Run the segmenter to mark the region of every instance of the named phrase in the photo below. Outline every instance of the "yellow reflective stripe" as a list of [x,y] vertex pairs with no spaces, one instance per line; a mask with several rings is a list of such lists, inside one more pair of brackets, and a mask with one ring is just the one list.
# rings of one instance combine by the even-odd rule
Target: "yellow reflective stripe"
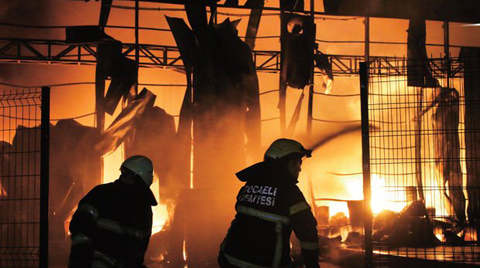
[[317,242],[310,242],[300,241],[301,248],[304,249],[311,250],[315,250],[319,249],[319,243]]
[[89,204],[85,203],[84,203],[79,206],[78,211],[81,211],[86,213],[92,216],[95,221],[98,219],[99,215],[99,211],[93,206]]
[[91,244],[92,242],[92,241],[89,237],[82,233],[77,233],[79,234],[72,235],[72,246],[75,246],[81,244]]
[[301,202],[294,205],[289,208],[289,214],[290,216],[304,210],[309,209],[310,209],[310,206],[304,201]]
[[273,264],[273,268],[278,268],[280,264],[282,252],[282,230],[283,228],[282,223],[278,222],[277,222],[275,227],[276,235],[277,233],[276,240],[275,251],[274,255]]
[[241,260],[233,257],[223,252],[223,253],[225,257],[229,263],[240,268],[269,268],[267,267],[266,267],[258,265]]
[[142,240],[147,238],[151,235],[151,231],[144,231],[130,227],[123,226],[124,233],[128,236],[133,237],[139,240]]
[[106,230],[122,235],[125,235],[141,240],[147,237],[151,234],[149,231],[144,231],[129,227],[123,226],[119,223],[118,222],[103,218],[99,218],[97,222],[97,227]]
[[248,207],[244,206],[238,206],[237,208],[237,212],[255,217],[259,218],[263,220],[274,222],[280,222],[286,224],[290,223],[288,217],[283,216],[262,211]]
[[102,229],[110,231],[118,234],[122,234],[124,233],[122,228],[119,223],[114,221],[102,218],[97,221],[97,227]]
[[[225,257],[229,263],[240,268],[271,268],[269,267],[262,266],[255,264],[251,263],[238,259],[227,254],[223,251],[222,252],[222,253]],[[279,268],[292,268],[293,266],[293,262],[292,265],[281,267]]]
[[[97,251],[95,250],[93,254],[94,259],[98,260],[102,262],[102,263],[106,263],[110,267],[117,267],[116,264],[117,264],[117,260],[106,255],[99,251]],[[96,265],[94,265],[95,261],[96,260],[94,260],[92,264],[92,267],[96,266],[99,267],[106,267],[100,263],[96,263]]]

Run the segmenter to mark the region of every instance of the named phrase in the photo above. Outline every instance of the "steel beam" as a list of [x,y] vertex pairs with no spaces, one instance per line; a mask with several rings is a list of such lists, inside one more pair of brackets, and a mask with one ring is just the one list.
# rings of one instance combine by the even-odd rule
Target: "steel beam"
[[[95,65],[96,61],[96,43],[68,44],[62,40],[18,39],[4,38],[0,38],[0,62],[31,63],[39,64],[43,63]],[[183,69],[183,64],[177,47],[172,46],[145,44],[139,44],[140,50],[139,60],[141,68],[166,68]],[[329,55],[329,61],[332,62],[333,72],[336,76],[343,75],[359,75],[359,63],[365,60],[365,56],[349,55]],[[255,65],[258,72],[280,72],[280,51],[266,51],[256,50],[252,52]],[[404,75],[406,71],[396,68],[390,64],[393,61],[398,61],[398,58],[390,57],[378,57],[370,56],[371,64],[389,67],[384,70],[394,70],[393,75]],[[123,54],[128,57],[134,59],[135,55],[135,43],[123,43]],[[433,61],[432,68],[435,73],[442,74],[444,68],[437,62]],[[452,75],[457,74],[460,70],[454,69]]]

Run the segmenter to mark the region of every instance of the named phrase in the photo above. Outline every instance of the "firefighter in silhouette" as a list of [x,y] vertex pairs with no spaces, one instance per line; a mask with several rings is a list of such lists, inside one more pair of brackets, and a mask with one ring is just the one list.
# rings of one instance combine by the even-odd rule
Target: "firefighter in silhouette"
[[144,267],[144,255],[147,249],[152,230],[152,211],[151,206],[157,205],[154,195],[149,188],[153,179],[153,164],[147,157],[136,155],[125,160],[121,166],[121,175],[115,182],[97,186],[93,189],[79,202],[78,207],[71,220],[70,228],[72,243],[68,268],[131,268]]
[[241,181],[247,183],[239,191],[235,208],[237,213],[221,246],[218,262],[222,268],[271,267],[292,267],[292,261],[290,257],[290,237],[292,230],[300,241],[302,253],[306,268],[318,268],[319,241],[316,227],[317,223],[314,216],[301,191],[297,186],[299,174],[301,170],[302,158],[311,156],[311,151],[304,148],[299,142],[288,139],[278,139],[272,143],[265,153],[264,161],[253,165],[235,174]]

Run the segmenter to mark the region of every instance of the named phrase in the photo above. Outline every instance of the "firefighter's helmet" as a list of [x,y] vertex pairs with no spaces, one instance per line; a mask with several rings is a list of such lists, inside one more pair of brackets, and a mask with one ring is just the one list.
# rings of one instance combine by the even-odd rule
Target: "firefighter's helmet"
[[148,158],[144,156],[140,155],[135,155],[130,157],[124,161],[121,167],[125,168],[131,171],[137,175],[141,177],[141,178],[148,187],[152,184],[153,180],[153,165],[152,161]]
[[282,138],[274,141],[270,146],[265,153],[265,159],[269,158],[272,159],[279,159],[288,155],[295,153],[297,153],[303,157],[311,157],[312,150],[305,149],[303,145],[297,141],[289,139]]

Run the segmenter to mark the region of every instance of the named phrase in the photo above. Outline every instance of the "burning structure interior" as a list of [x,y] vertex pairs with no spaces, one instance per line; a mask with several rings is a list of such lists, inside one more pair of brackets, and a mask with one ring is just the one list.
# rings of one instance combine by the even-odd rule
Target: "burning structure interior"
[[[477,236],[479,210],[477,156],[480,62],[478,28],[473,25],[480,11],[468,1],[460,8],[446,1],[427,12],[425,8],[429,1],[406,1],[424,12],[422,16],[409,9],[396,10],[402,1],[323,1],[323,5],[314,1],[212,1],[205,4],[168,1],[111,1],[90,2],[49,0],[30,8],[13,1],[0,12],[20,15],[0,24],[0,60],[2,92],[0,96],[0,267],[66,267],[69,250],[68,224],[79,200],[95,185],[116,179],[121,161],[130,155],[141,154],[149,156],[155,164],[156,179],[153,186],[161,205],[154,210],[154,229],[145,263],[152,267],[215,267],[219,246],[234,214],[235,195],[239,185],[233,175],[248,164],[261,161],[263,151],[270,142],[282,136],[300,140],[314,150],[314,159],[305,162],[300,184],[317,218],[321,247],[321,262],[342,267],[402,267],[463,267],[479,265],[480,248]],[[85,9],[84,15],[48,17],[52,13],[70,9]],[[292,238],[292,254],[295,259],[299,255],[297,242]],[[99,21],[98,26],[84,26],[92,21]]]

